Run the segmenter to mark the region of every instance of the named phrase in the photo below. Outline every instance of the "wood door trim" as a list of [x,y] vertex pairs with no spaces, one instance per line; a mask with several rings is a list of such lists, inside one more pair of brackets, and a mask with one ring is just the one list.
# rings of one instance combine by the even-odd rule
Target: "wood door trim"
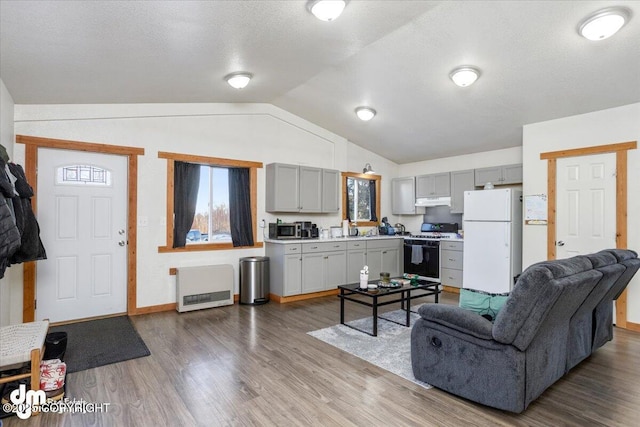
[[540,155],[540,160],[545,160],[569,157],[575,157],[587,155],[611,153],[621,151],[626,151],[637,148],[637,141],[631,141],[627,142],[596,146],[550,152],[542,153]]
[[[627,248],[628,195],[627,178],[628,159],[627,150],[637,149],[637,141],[630,141],[621,143],[541,153],[539,159],[548,161],[548,217],[547,240],[547,259],[556,259],[556,207],[557,159],[561,158],[610,153],[616,153],[616,248],[623,249]],[[616,301],[616,326],[628,329],[627,314],[627,293],[626,289]]]
[[[128,210],[127,227],[128,231],[127,260],[128,277],[127,282],[127,313],[131,315],[137,311],[137,188],[138,166],[137,155],[144,155],[144,148],[129,147],[104,144],[46,138],[20,135],[16,135],[16,143],[25,144],[25,174],[28,181],[32,183],[34,194],[32,201],[32,206],[35,214],[37,209],[37,180],[38,148],[50,148],[107,154],[124,155],[128,157]],[[23,322],[35,321],[36,277],[36,262],[26,262],[23,268]]]

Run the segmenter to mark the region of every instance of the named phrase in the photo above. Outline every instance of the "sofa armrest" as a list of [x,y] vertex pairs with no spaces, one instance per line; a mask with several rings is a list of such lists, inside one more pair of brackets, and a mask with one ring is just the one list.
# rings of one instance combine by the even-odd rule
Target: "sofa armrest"
[[453,305],[435,304],[428,303],[421,306],[417,311],[423,319],[442,325],[477,338],[489,340],[493,340],[492,331],[493,325],[490,321],[474,312]]

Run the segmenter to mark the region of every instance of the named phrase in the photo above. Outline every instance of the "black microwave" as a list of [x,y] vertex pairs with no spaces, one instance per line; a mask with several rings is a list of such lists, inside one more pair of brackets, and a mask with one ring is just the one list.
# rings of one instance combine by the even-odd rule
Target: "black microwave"
[[269,239],[302,239],[301,227],[302,228],[300,223],[269,223]]

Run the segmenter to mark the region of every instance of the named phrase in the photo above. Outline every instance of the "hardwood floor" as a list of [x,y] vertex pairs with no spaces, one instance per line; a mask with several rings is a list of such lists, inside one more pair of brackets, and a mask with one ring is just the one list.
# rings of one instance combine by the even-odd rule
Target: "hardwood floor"
[[[640,334],[616,328],[615,338],[550,388],[522,414],[516,415],[481,406],[433,388],[427,390],[309,336],[307,332],[336,324],[339,320],[339,301],[334,296],[286,304],[271,303],[257,307],[237,305],[188,313],[164,312],[133,317],[133,322],[151,351],[151,356],[71,374],[67,378],[67,396],[93,403],[110,402],[107,413],[67,414],[44,414],[22,421],[15,417],[4,419],[4,426],[215,426],[238,425],[290,426],[305,425],[336,426],[514,426],[635,426],[640,418]],[[346,320],[367,316],[367,308],[349,304]],[[442,303],[457,303],[457,295],[444,293]],[[397,309],[386,305],[382,311]]]

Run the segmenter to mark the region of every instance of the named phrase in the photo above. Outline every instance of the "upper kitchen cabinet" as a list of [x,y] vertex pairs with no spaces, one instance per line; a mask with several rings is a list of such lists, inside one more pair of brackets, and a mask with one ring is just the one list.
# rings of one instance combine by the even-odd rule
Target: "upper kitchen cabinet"
[[442,173],[416,176],[416,187],[415,198],[441,197],[447,197],[451,195],[450,172]]
[[299,212],[305,212],[312,213],[322,212],[322,169],[304,166],[299,166],[299,173],[300,184],[299,191],[299,199],[300,203],[299,208]]
[[328,170],[311,167],[276,163],[266,164],[266,212],[303,212],[307,213],[338,212],[339,196],[339,171]]
[[450,173],[451,177],[451,208],[450,212],[458,214],[464,213],[464,192],[476,189],[475,188],[475,181],[474,170],[466,170],[462,171],[455,171]]
[[340,209],[340,172],[336,170],[322,169],[322,212],[329,213],[338,213]]
[[406,177],[404,178],[396,178],[392,179],[392,213],[397,215],[410,214],[416,214],[415,199],[415,177]]
[[495,185],[501,185],[518,184],[522,183],[522,164],[515,164],[511,165],[507,165],[492,167],[477,169],[475,169],[475,187],[481,187],[490,182]]

